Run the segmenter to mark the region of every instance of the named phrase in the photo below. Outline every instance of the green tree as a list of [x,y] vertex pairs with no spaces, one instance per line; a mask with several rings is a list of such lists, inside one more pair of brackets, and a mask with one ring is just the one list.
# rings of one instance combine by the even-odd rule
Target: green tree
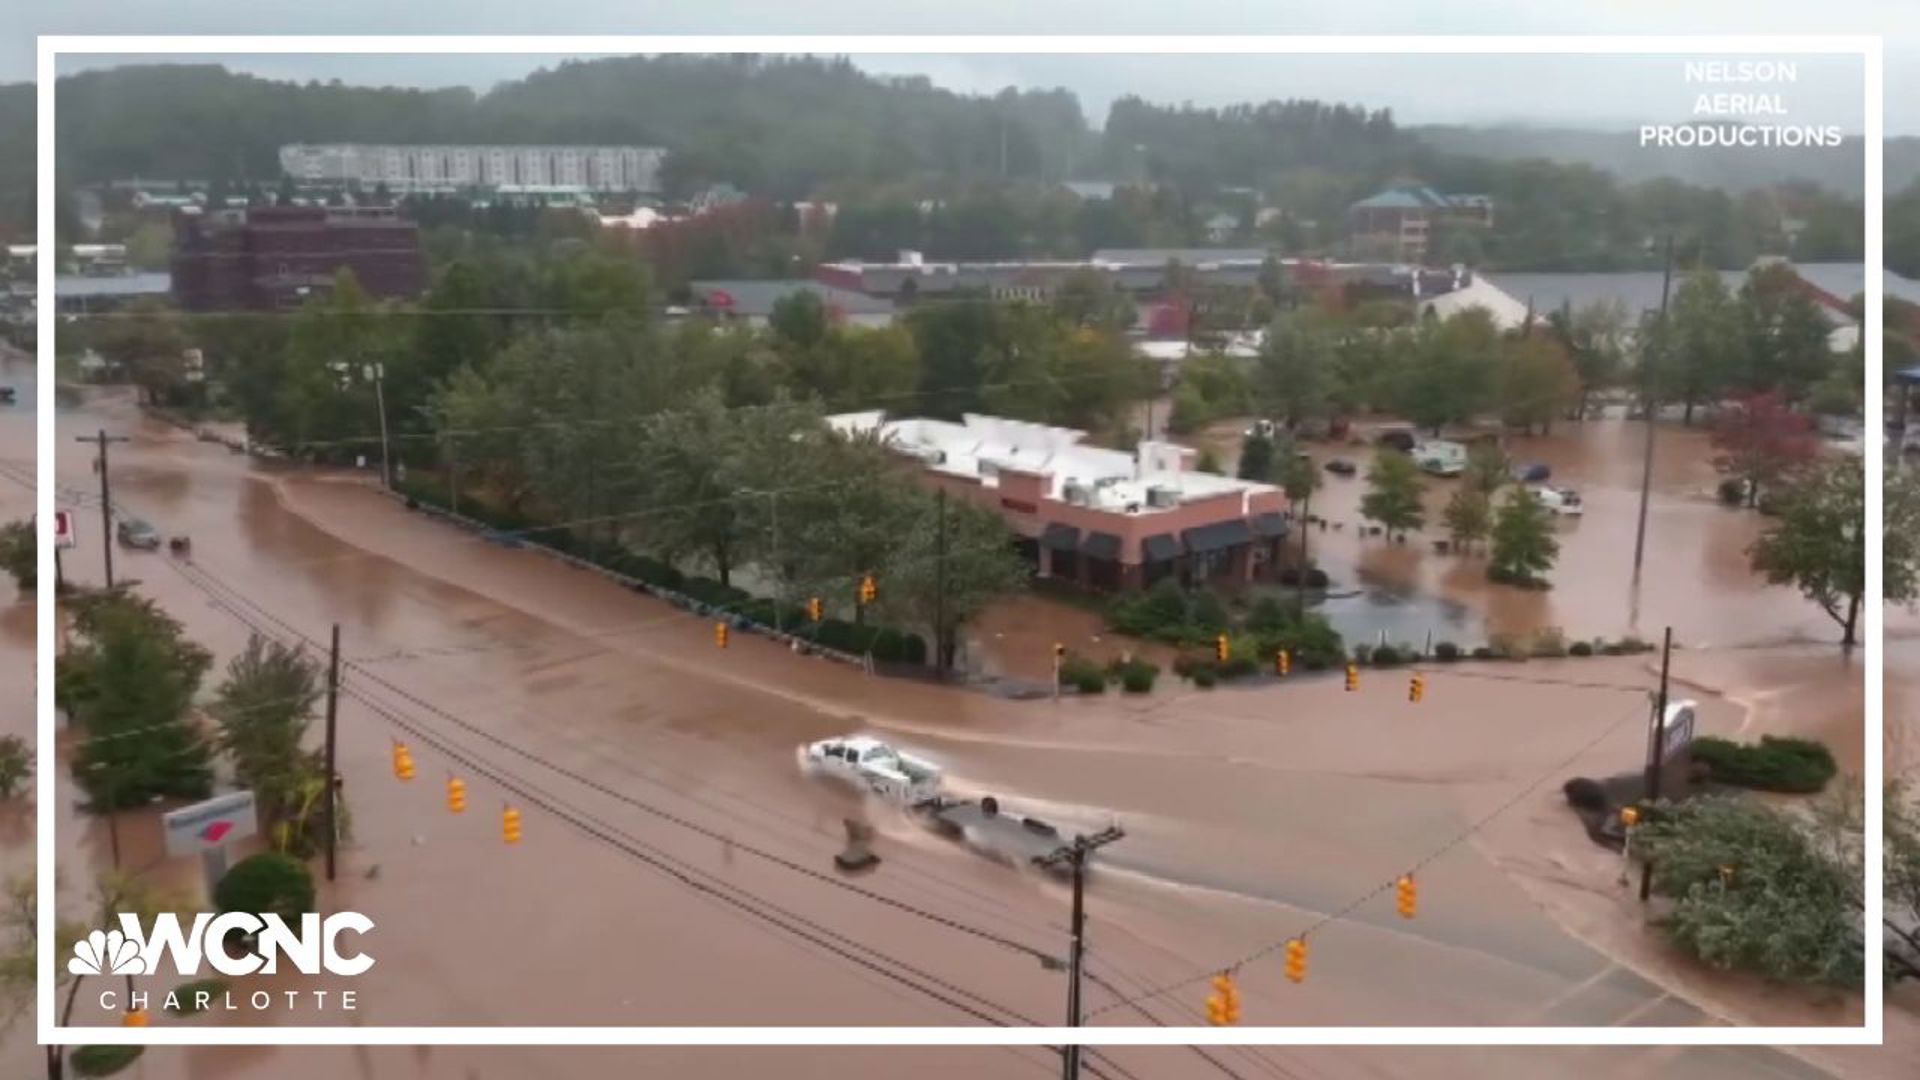
[[0,736],[0,800],[9,800],[19,793],[21,785],[30,773],[32,762],[25,740],[17,735]]
[[1780,495],[1780,514],[1748,551],[1753,567],[1774,584],[1792,584],[1830,616],[1842,629],[1842,646],[1856,644],[1856,628],[1865,586],[1865,558],[1863,536],[1865,520],[1863,471],[1858,459],[1837,459],[1808,472]]
[[188,716],[191,700],[212,658],[204,649],[185,639],[180,625],[147,600],[118,591],[91,595],[75,605],[75,631],[78,643],[58,659],[61,696],[85,734],[73,756],[73,771],[95,810],[107,811],[144,805],[156,797],[205,798],[212,790],[211,750]]
[[1382,449],[1375,456],[1367,475],[1368,489],[1361,499],[1361,513],[1365,518],[1379,523],[1391,537],[1422,528],[1425,521],[1422,495],[1424,486],[1419,470],[1407,455],[1396,450]]
[[940,538],[941,507],[935,496],[919,490],[910,490],[908,527],[880,568],[885,585],[881,594],[882,613],[892,620],[932,628],[938,665],[944,670],[951,667],[959,640],[958,631],[993,601],[1022,588],[1028,580],[1028,569],[1014,552],[1012,534],[998,514],[961,500],[946,499],[944,550]]
[[1244,437],[1238,464],[1237,474],[1240,478],[1263,482],[1268,481],[1276,468],[1274,440],[1256,433]]
[[1336,393],[1335,352],[1332,336],[1308,318],[1288,318],[1271,328],[1254,364],[1250,382],[1255,405],[1262,415],[1282,421],[1290,431],[1307,422],[1325,419],[1331,412]]
[[1412,334],[1392,336],[1389,347],[1407,353],[1401,360],[1391,365],[1389,394],[1396,411],[1417,424],[1438,433],[1446,424],[1464,422],[1481,413],[1491,402],[1495,387],[1500,336],[1489,315],[1480,308],[1472,308],[1441,321],[1429,320]]
[[1803,815],[1750,798],[1721,796],[1690,800],[1656,815],[1636,836],[1635,847],[1653,863],[1653,889],[1673,902],[1660,924],[1676,944],[1716,969],[1754,971],[1773,978],[1856,986],[1862,973],[1858,812]]
[[326,788],[324,756],[301,745],[321,691],[319,665],[301,649],[253,635],[245,650],[229,661],[227,677],[218,689],[210,711],[220,730],[220,746],[233,760],[236,779],[256,793],[263,822],[277,850],[300,857],[324,849],[326,824],[322,812]]
[[23,520],[0,526],[0,566],[14,578],[21,592],[33,590],[37,583],[37,547],[36,532],[31,521]]
[[774,304],[768,317],[768,331],[776,345],[782,351],[804,352],[818,348],[825,343],[830,326],[827,308],[820,295],[813,290],[801,288],[782,296]]
[[1745,483],[1748,506],[1757,504],[1763,489],[1773,487],[1815,459],[1820,445],[1811,420],[1789,408],[1779,391],[1769,391],[1740,397],[1715,414],[1711,439],[1717,452],[1714,462],[1716,469]]
[[1453,492],[1443,511],[1443,520],[1453,544],[1460,550],[1466,550],[1489,535],[1492,527],[1492,510],[1490,498],[1485,492],[1471,485],[1462,484]]
[[1718,273],[1702,269],[1689,275],[1674,289],[1668,325],[1662,333],[1658,327],[1643,328],[1642,340],[1648,352],[1642,363],[1648,368],[1650,390],[1655,401],[1683,403],[1685,424],[1691,424],[1696,407],[1717,399],[1733,381],[1739,359],[1740,309]]
[[1739,291],[1740,343],[1744,353],[1740,383],[1751,391],[1778,390],[1790,403],[1803,401],[1812,387],[1828,374],[1833,356],[1827,342],[1831,327],[1798,275],[1786,263],[1773,263],[1752,270]]
[[1889,462],[1883,487],[1883,590],[1885,599],[1901,603],[1911,603],[1920,596],[1920,474]]
[[1550,433],[1552,420],[1580,400],[1581,392],[1578,372],[1563,346],[1548,335],[1537,334],[1507,339],[1502,344],[1503,355],[1494,393],[1505,424],[1531,434],[1537,426],[1544,433]]
[[1488,576],[1490,580],[1522,585],[1542,585],[1557,556],[1560,546],[1554,533],[1552,513],[1528,489],[1516,487],[1500,505],[1493,524]]
[[1483,441],[1470,447],[1465,471],[1462,477],[1462,486],[1472,488],[1489,499],[1512,479],[1512,467],[1507,455],[1497,442]]

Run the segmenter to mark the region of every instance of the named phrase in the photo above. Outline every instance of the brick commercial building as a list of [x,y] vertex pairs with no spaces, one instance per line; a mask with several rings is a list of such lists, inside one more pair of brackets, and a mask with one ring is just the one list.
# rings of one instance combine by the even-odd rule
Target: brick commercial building
[[1493,202],[1489,196],[1476,194],[1446,195],[1427,187],[1411,186],[1386,190],[1350,206],[1348,213],[1349,232],[1354,254],[1365,257],[1387,258],[1417,262],[1423,261],[1431,249],[1432,233],[1437,226],[1454,225],[1489,229],[1493,222]]
[[186,310],[268,310],[294,307],[331,288],[338,270],[349,269],[365,292],[378,299],[410,298],[424,291],[427,283],[427,267],[417,225],[387,208],[276,207],[176,213],[171,285],[176,302]]
[[919,463],[928,482],[997,512],[1022,539],[1021,547],[1041,575],[1104,590],[1136,589],[1170,576],[1188,583],[1242,584],[1269,575],[1288,530],[1287,499],[1277,487],[1192,470],[1193,449],[1166,443],[1145,441],[1132,453],[1083,445],[1085,432],[988,416],[966,415],[961,423],[932,419],[885,420],[881,412],[863,412],[830,417],[829,423],[846,434],[875,433],[894,451]]

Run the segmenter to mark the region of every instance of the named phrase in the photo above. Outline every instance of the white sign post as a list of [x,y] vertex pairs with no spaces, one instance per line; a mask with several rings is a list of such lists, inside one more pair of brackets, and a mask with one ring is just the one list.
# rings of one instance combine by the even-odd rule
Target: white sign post
[[252,791],[237,791],[199,802],[165,814],[162,821],[166,852],[174,856],[200,855],[203,860],[209,899],[227,867],[226,846],[234,841],[257,835],[257,803]]
[[1659,757],[1670,766],[1677,754],[1688,747],[1694,739],[1697,702],[1691,700],[1669,702],[1657,736],[1663,739]]

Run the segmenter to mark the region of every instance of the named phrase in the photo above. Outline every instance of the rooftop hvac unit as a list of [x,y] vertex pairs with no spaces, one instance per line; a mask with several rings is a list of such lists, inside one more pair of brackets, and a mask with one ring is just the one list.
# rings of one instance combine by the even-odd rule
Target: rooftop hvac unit
[[1092,499],[1092,490],[1085,485],[1074,481],[1068,481],[1063,486],[1063,500],[1071,505],[1086,506],[1091,505]]
[[1147,503],[1149,507],[1158,508],[1169,508],[1179,505],[1179,493],[1175,488],[1164,486],[1150,486],[1147,491]]

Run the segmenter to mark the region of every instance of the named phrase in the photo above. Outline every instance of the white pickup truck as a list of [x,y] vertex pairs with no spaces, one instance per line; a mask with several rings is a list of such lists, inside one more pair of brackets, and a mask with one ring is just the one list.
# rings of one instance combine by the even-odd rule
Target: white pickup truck
[[838,777],[906,806],[914,806],[938,797],[941,785],[941,770],[931,762],[901,753],[887,744],[868,736],[842,736],[809,744],[804,751],[808,766]]

